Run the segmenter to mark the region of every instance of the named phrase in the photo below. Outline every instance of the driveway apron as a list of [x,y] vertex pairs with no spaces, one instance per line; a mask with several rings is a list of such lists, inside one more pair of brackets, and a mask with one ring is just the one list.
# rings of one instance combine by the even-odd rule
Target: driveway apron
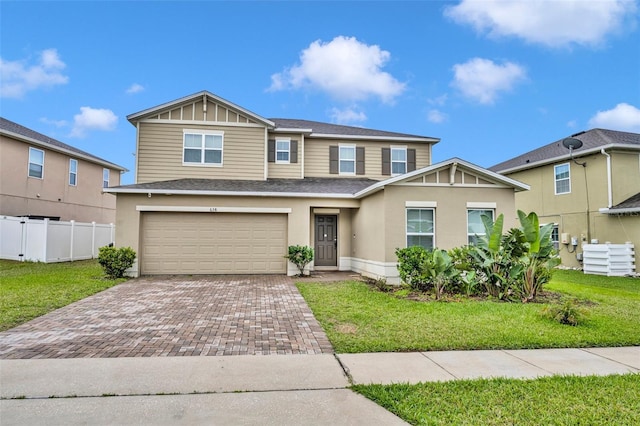
[[33,358],[128,357],[299,354],[334,353],[324,332],[290,278],[278,275],[257,276],[191,276],[145,277],[129,281],[40,317],[20,326],[0,333],[0,359]]

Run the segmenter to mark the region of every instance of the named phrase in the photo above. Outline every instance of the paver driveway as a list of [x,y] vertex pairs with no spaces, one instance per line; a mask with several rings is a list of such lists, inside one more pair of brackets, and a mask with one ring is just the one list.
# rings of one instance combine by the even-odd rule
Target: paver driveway
[[202,276],[148,277],[131,280],[72,304],[0,334],[0,358],[53,358],[235,355],[254,354],[313,354],[334,352],[328,339],[290,278],[283,276],[267,275],[263,276]]

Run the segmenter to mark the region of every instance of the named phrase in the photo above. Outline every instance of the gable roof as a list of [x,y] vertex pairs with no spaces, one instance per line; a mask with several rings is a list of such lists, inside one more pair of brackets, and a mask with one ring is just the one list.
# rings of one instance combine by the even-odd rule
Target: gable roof
[[335,138],[370,139],[376,139],[393,140],[409,142],[417,142],[438,143],[440,139],[436,138],[409,134],[385,131],[352,126],[347,126],[307,120],[279,118],[273,118],[271,119],[276,125],[274,131],[290,131],[298,129],[301,132],[308,133],[310,137]]
[[[583,142],[583,147],[573,151],[573,157],[579,157],[592,154],[601,151],[602,149],[619,148],[636,150],[640,150],[640,134],[598,128],[578,133],[570,136],[576,138]],[[562,145],[563,138],[541,147],[501,163],[494,165],[488,169],[500,173],[508,173],[532,168],[547,164],[570,159],[570,155],[569,150]]]
[[136,121],[146,116],[156,114],[160,111],[178,105],[199,99],[204,97],[208,97],[219,103],[226,105],[248,116],[270,128],[275,127],[275,124],[271,121],[257,114],[218,96],[208,91],[204,90],[199,92],[171,101],[131,114],[127,116],[127,120],[134,125]]
[[22,141],[37,146],[89,161],[111,169],[122,171],[129,171],[123,167],[81,150],[57,140],[1,117],[0,118],[0,134],[2,134]]
[[401,175],[390,178],[376,183],[355,194],[358,199],[369,195],[382,189],[386,186],[392,184],[411,180],[417,176],[455,165],[456,167],[459,165],[478,174],[488,180],[506,185],[512,187],[517,191],[525,191],[530,189],[530,186],[518,181],[504,176],[461,159],[456,157]]

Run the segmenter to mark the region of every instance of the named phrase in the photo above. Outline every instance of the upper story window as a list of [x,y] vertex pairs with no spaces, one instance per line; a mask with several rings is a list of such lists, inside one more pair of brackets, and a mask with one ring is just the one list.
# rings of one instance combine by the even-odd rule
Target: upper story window
[[468,238],[468,245],[474,245],[478,242],[478,237],[486,235],[485,229],[481,217],[484,215],[488,216],[493,222],[494,218],[494,209],[467,209],[468,232],[467,230]]
[[212,132],[200,133],[193,131],[184,131],[183,159],[183,164],[194,165],[202,165],[221,166],[223,159],[223,132]]
[[276,139],[275,145],[276,163],[290,163],[290,139]]
[[109,186],[110,174],[110,170],[105,168],[103,170],[103,188],[108,188]]
[[391,147],[391,175],[398,175],[403,174],[407,172],[407,151],[406,147]]
[[29,153],[28,176],[41,179],[43,178],[44,160],[44,152],[45,151],[31,147],[30,146]]
[[69,164],[69,185],[72,186],[77,186],[77,177],[78,165],[78,161],[74,159],[70,159]]
[[432,250],[434,247],[435,228],[434,223],[434,209],[430,208],[419,208],[421,209],[408,208],[406,211],[406,235],[407,247],[414,246],[421,246],[428,250]]
[[570,166],[569,162],[564,164],[554,166],[555,186],[555,193],[556,195],[560,194],[571,193],[570,174]]
[[355,174],[356,156],[356,146],[339,146],[339,174]]

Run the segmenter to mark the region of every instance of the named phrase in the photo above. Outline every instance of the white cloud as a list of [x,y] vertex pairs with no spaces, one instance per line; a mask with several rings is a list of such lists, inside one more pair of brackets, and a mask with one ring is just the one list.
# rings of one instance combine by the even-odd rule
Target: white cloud
[[455,75],[452,85],[462,92],[463,95],[476,101],[482,104],[493,104],[500,93],[511,91],[516,84],[526,79],[526,70],[521,66],[511,62],[507,62],[501,65],[497,64],[490,60],[481,58],[473,58],[463,64],[458,64],[454,65],[453,70]]
[[578,122],[575,120],[571,120],[566,123],[567,127],[574,129],[578,126]]
[[441,123],[447,120],[448,118],[447,114],[444,113],[436,109],[432,109],[428,111],[427,116],[428,121],[432,123]]
[[448,99],[448,94],[445,93],[435,98],[431,98],[426,101],[431,105],[442,106],[444,106],[445,105]]
[[349,107],[344,109],[332,108],[330,115],[333,121],[334,122],[339,124],[356,123],[360,123],[366,121],[367,117],[365,113],[361,111],[358,111],[356,107]]
[[29,65],[27,60],[7,61],[0,57],[0,97],[13,98],[22,98],[26,92],[38,89],[44,87],[66,84],[69,78],[61,72],[67,66],[61,60],[56,49],[49,49],[40,53],[39,60],[34,64]]
[[81,113],[74,116],[74,124],[71,133],[71,137],[84,137],[89,130],[94,130],[109,131],[114,130],[117,123],[118,118],[111,110],[105,109],[97,109],[89,107],[80,107]]
[[560,47],[574,44],[581,45],[597,45],[602,43],[609,34],[617,32],[624,28],[628,22],[635,20],[636,4],[635,0],[564,0],[560,1],[538,0],[515,1],[511,0],[462,0],[459,4],[445,9],[445,14],[459,24],[468,24],[481,33],[486,33],[491,37],[514,36],[529,42],[554,47]]
[[600,128],[604,128],[621,131],[636,132],[640,132],[640,109],[627,103],[620,103],[612,109],[604,111],[598,111],[589,121],[589,126],[592,128],[596,127]]
[[135,83],[131,85],[126,91],[127,94],[135,94],[144,91],[145,88],[141,85],[137,83]]
[[65,120],[57,120],[51,119],[44,117],[43,117],[38,120],[41,122],[50,125],[52,125],[58,128],[64,127],[68,125],[68,122]]
[[359,41],[353,37],[338,36],[331,41],[326,43],[319,40],[313,42],[300,53],[300,63],[271,76],[272,83],[268,91],[275,91],[287,89],[315,88],[323,91],[335,98],[345,101],[357,101],[365,99],[371,96],[377,96],[384,102],[390,102],[405,90],[405,84],[397,80],[390,74],[381,70],[391,58],[390,52],[382,50],[378,45],[368,45]]

